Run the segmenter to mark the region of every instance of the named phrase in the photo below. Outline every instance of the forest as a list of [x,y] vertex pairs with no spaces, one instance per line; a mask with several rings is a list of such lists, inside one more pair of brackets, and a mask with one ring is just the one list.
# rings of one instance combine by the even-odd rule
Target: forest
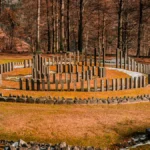
[[29,47],[28,51],[32,52],[36,49],[39,49],[46,53],[55,53],[71,51],[75,51],[79,50],[80,52],[89,53],[95,49],[96,47],[99,54],[107,53],[105,54],[111,54],[115,53],[116,49],[121,49],[124,54],[140,56],[150,56],[150,0],[78,0],[37,0],[33,1],[29,0],[0,0],[0,27],[4,34],[2,36],[0,33],[0,50],[6,52],[12,52],[17,50],[17,44],[16,40],[20,40],[23,41],[23,44],[27,44]]

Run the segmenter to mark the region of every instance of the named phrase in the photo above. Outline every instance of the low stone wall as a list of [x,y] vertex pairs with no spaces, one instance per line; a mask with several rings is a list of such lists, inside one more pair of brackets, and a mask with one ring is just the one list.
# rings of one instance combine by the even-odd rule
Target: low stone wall
[[91,146],[84,147],[80,146],[75,146],[67,145],[66,142],[57,143],[57,144],[42,143],[32,142],[28,142],[28,143],[22,140],[16,141],[18,142],[10,141],[0,140],[0,144],[3,145],[3,149],[6,150],[102,150],[99,148],[95,148]]
[[87,98],[83,99],[79,98],[69,98],[51,97],[42,97],[36,98],[25,96],[13,96],[11,95],[7,97],[1,95],[0,93],[0,102],[6,102],[23,103],[40,104],[51,104],[55,105],[60,104],[97,104],[125,104],[129,103],[144,102],[150,102],[150,94],[137,96],[138,97],[122,97],[124,98],[114,97],[116,98],[112,97],[113,98],[108,97],[107,99],[95,98]]

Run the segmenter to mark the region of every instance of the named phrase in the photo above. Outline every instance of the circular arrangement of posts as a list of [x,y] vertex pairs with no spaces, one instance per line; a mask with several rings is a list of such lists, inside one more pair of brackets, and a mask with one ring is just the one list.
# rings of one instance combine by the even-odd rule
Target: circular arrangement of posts
[[[117,52],[116,57],[116,61],[113,63],[106,62],[104,56],[103,59],[97,58],[96,54],[95,52],[93,58],[92,55],[88,56],[85,54],[80,55],[78,51],[77,52],[65,54],[47,56],[45,57],[40,54],[34,54],[32,59],[25,60],[22,62],[14,62],[2,64],[0,66],[0,86],[2,83],[2,73],[13,71],[19,64],[23,68],[32,68],[32,75],[28,78],[19,78],[18,88],[19,90],[36,91],[72,91],[93,92],[114,91],[145,87],[150,81],[150,76],[149,78],[150,70],[150,64],[143,64],[136,62],[133,58],[127,57],[122,57],[122,52]],[[113,67],[127,70],[137,72],[143,73],[143,75],[138,77],[122,78],[106,79],[106,64],[108,68],[110,64],[111,68]]]

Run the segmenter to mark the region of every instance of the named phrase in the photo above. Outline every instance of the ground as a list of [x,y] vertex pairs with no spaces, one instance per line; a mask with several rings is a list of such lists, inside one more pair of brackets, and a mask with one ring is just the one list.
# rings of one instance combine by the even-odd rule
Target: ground
[[150,121],[150,103],[146,103],[119,105],[58,105],[52,106],[54,105],[22,104],[4,103],[0,103],[0,134],[0,139],[7,139],[12,140],[23,139],[26,141],[31,141],[48,142],[55,143],[65,141],[69,144],[74,145],[80,145],[89,146],[89,145],[105,147],[122,141],[127,138],[133,133],[137,131],[143,131],[149,127]]
[[[150,103],[145,103],[128,104],[118,105],[53,105],[31,104],[4,103],[0,103],[0,139],[15,140],[22,139],[26,141],[31,141],[46,142],[57,143],[65,140],[68,144],[75,145],[89,146],[102,147],[107,147],[116,143],[119,143],[129,138],[134,132],[141,131],[145,131],[145,129],[149,127],[150,121]],[[9,95],[10,93],[13,95],[27,95],[35,97],[41,96],[45,96],[76,97],[86,98],[88,97],[107,98],[108,96],[113,97],[136,96],[142,94],[146,94],[150,93],[150,87],[148,86],[145,88],[120,91],[111,92],[113,91],[105,92],[91,92],[87,93],[83,92],[39,92],[11,90],[5,90],[1,87],[0,92],[4,92],[4,95]],[[11,60],[19,61],[25,58],[24,56],[19,56],[21,57],[15,55],[11,56],[1,55],[0,58],[1,62],[7,62]],[[107,78],[117,77],[115,78],[124,77],[128,77],[127,74],[112,70],[107,70]],[[18,71],[15,68],[15,71],[10,73],[6,73],[5,76],[9,75],[14,76],[19,74],[24,75],[31,73],[31,69],[22,69]],[[4,81],[3,84],[11,86],[13,85],[17,87],[16,82]],[[30,58],[32,56],[26,56],[26,58]]]

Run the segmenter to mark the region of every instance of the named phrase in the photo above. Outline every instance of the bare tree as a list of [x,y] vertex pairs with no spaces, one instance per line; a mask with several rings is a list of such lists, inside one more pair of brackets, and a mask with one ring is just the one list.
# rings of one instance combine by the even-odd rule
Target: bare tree
[[138,58],[140,56],[141,42],[141,35],[142,31],[143,17],[143,5],[142,0],[139,0],[139,21],[138,34],[138,41],[137,50],[137,54],[136,54]]
[[56,28],[55,26],[56,30],[56,43],[55,41],[56,44],[55,49],[56,47],[56,52],[60,51],[59,50],[59,21],[58,8],[58,3],[59,5],[58,0],[56,0]]
[[121,48],[122,40],[122,19],[123,5],[123,0],[119,0],[119,4],[118,15],[118,39],[117,48],[120,49]]
[[37,35],[36,48],[36,52],[40,52],[41,51],[40,48],[40,9],[41,1],[39,0],[37,0]]
[[83,46],[83,0],[80,0],[80,7],[79,18],[79,22],[78,35],[78,49],[81,53],[82,52]]
[[47,48],[48,54],[51,50],[51,36],[50,29],[51,31],[50,27],[50,23],[49,10],[49,0],[46,0],[46,4],[47,16],[47,34],[48,46],[48,50]]
[[64,51],[64,45],[65,39],[65,35],[64,22],[64,7],[65,3],[64,5],[64,0],[60,0],[60,50],[63,51]]
[[0,0],[0,14],[1,16],[2,8],[2,0]]
[[67,0],[67,51],[70,51],[70,0]]

